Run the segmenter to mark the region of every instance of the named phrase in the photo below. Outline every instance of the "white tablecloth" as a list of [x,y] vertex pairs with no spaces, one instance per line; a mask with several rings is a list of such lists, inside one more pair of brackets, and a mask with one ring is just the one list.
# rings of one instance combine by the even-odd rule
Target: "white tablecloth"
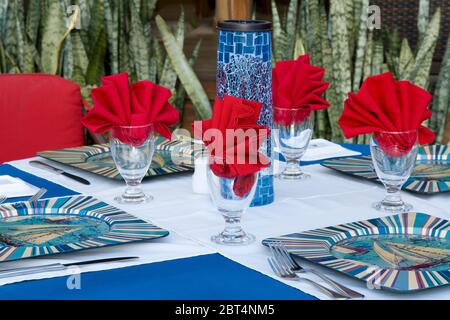
[[[217,252],[239,263],[275,278],[267,263],[268,251],[261,243],[264,238],[377,217],[383,215],[371,208],[371,203],[383,198],[384,190],[380,185],[370,182],[345,176],[319,165],[307,166],[306,171],[312,174],[312,179],[306,181],[294,182],[275,180],[276,203],[264,207],[250,208],[243,219],[243,225],[246,231],[253,233],[257,238],[257,243],[243,247],[229,247],[217,245],[209,241],[210,235],[220,232],[224,225],[223,218],[215,210],[207,196],[192,194],[191,175],[174,176],[144,181],[144,190],[154,196],[155,200],[149,204],[136,206],[115,204],[112,198],[123,190],[124,184],[62,166],[68,171],[84,177],[91,181],[91,186],[85,186],[61,176],[56,175],[28,166],[28,159],[10,163],[18,168],[50,180],[82,193],[94,196],[104,201],[117,206],[143,219],[154,223],[171,231],[170,237],[153,242],[99,249],[71,255],[64,255],[64,259],[81,260],[98,256],[131,255],[137,254],[143,258],[136,261],[84,267],[81,271],[88,271],[105,269]],[[450,299],[450,287],[429,290],[406,295],[367,289],[365,283],[320,267],[314,266],[347,286],[365,294],[367,299]],[[450,195],[446,194],[429,197],[420,196],[404,193],[404,199],[413,204],[416,211],[450,219]],[[307,283],[291,281],[284,282],[322,299],[328,298]],[[48,259],[60,261],[60,257],[56,256]],[[312,266],[305,261],[305,266]]]

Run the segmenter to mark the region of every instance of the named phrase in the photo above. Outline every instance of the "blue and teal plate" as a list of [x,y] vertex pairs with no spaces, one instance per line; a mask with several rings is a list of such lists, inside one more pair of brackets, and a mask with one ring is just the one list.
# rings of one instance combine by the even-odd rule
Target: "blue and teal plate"
[[[108,144],[85,146],[58,150],[38,152],[39,156],[47,159],[108,178],[122,180],[122,178],[117,169],[112,158]],[[192,172],[194,168],[192,152],[193,152],[189,142],[177,141],[170,141],[161,137],[156,140],[156,150],[154,154],[152,163],[145,177],[147,178],[165,175],[181,173]]]
[[267,245],[273,242],[280,241],[285,245],[291,254],[362,280],[366,282],[369,288],[394,290],[400,292],[407,292],[448,285],[450,281],[450,221],[420,213],[406,213],[391,216],[373,219],[292,234],[264,240],[262,244]]
[[169,232],[133,216],[123,211],[89,196],[71,196],[73,197],[55,198],[33,202],[22,202],[0,205],[0,261],[8,261],[47,255],[66,253],[83,250],[155,239],[167,236]]
[[[406,182],[403,186],[404,190],[416,193],[429,195],[442,193],[450,191],[450,146],[446,145],[435,145],[420,147],[415,167],[410,178]],[[364,156],[360,157],[350,157],[323,161],[322,165],[328,168],[357,177],[365,178],[374,181],[379,181],[373,166],[372,161],[370,156]]]

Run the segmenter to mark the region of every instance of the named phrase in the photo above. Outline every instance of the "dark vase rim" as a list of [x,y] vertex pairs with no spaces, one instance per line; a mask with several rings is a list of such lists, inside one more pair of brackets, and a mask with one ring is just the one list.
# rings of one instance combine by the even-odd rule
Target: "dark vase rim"
[[235,31],[247,32],[264,31],[272,31],[272,22],[265,20],[220,20],[217,24],[217,28],[222,30]]

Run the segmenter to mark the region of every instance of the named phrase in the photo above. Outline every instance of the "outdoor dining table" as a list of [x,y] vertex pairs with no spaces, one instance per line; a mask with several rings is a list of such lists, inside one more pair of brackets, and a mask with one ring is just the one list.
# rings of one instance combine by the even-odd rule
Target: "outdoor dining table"
[[[237,247],[216,245],[210,241],[210,236],[220,231],[223,226],[223,219],[211,204],[208,195],[193,194],[191,173],[144,180],[143,189],[154,196],[154,200],[144,205],[122,205],[115,203],[113,198],[123,190],[124,182],[111,180],[68,167],[58,166],[89,180],[92,185],[86,186],[57,175],[31,167],[28,158],[8,163],[0,166],[0,175],[5,174],[16,176],[36,186],[48,188],[48,192],[44,198],[79,194],[90,195],[169,231],[170,236],[156,240],[6,263],[9,267],[57,262],[70,262],[118,256],[139,256],[137,260],[96,265],[89,265],[81,267],[78,283],[75,287],[69,285],[69,277],[74,276],[74,270],[68,270],[36,275],[32,278],[14,279],[27,281],[8,284],[8,279],[0,279],[0,299],[234,299],[264,299],[275,300],[328,299],[323,294],[305,282],[280,279],[272,272],[267,261],[269,250],[260,243],[266,238],[387,215],[372,209],[371,204],[382,197],[385,188],[380,184],[347,176],[321,166],[319,162],[305,162],[305,170],[313,177],[305,181],[287,181],[275,180],[276,199],[272,205],[251,208],[244,214],[242,222],[246,230],[256,236],[256,242],[247,246]],[[334,271],[303,261],[303,265],[320,271],[352,289],[361,292],[369,299],[444,299],[450,297],[448,288],[444,287],[405,294],[368,288],[365,283]],[[450,194],[426,196],[403,192],[403,198],[414,206],[414,210],[446,219],[450,218]],[[364,155],[370,154],[368,145],[343,145]]]

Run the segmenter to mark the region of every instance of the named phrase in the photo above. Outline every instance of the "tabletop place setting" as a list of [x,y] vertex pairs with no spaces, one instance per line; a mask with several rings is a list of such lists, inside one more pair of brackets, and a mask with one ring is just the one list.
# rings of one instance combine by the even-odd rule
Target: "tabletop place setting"
[[[46,281],[69,274],[74,267],[87,277],[113,270],[124,270],[211,254],[250,270],[236,270],[236,281],[243,281],[245,272],[255,271],[273,286],[289,286],[313,298],[337,300],[406,299],[412,293],[414,299],[447,299],[450,279],[450,145],[436,143],[436,133],[427,125],[433,120],[432,95],[427,89],[387,71],[365,76],[360,87],[347,89],[345,102],[340,107],[329,97],[340,90],[331,79],[336,69],[332,66],[317,65],[316,51],[297,50],[297,57],[276,61],[272,54],[274,24],[264,20],[219,20],[217,24],[217,55],[216,94],[208,117],[198,113],[195,121],[190,121],[188,134],[175,130],[184,117],[175,103],[181,92],[150,80],[136,78],[136,71],[112,73],[102,77],[99,85],[91,89],[85,112],[80,121],[86,132],[103,139],[87,145],[37,150],[34,157],[17,158],[0,165],[0,295],[6,284],[23,285],[29,280]],[[325,121],[337,121],[337,127],[345,142],[335,143],[319,136],[324,116],[338,115]],[[172,267],[158,268],[163,275]],[[176,77],[179,65],[169,72]],[[366,142],[361,145],[352,144],[359,139]]]

